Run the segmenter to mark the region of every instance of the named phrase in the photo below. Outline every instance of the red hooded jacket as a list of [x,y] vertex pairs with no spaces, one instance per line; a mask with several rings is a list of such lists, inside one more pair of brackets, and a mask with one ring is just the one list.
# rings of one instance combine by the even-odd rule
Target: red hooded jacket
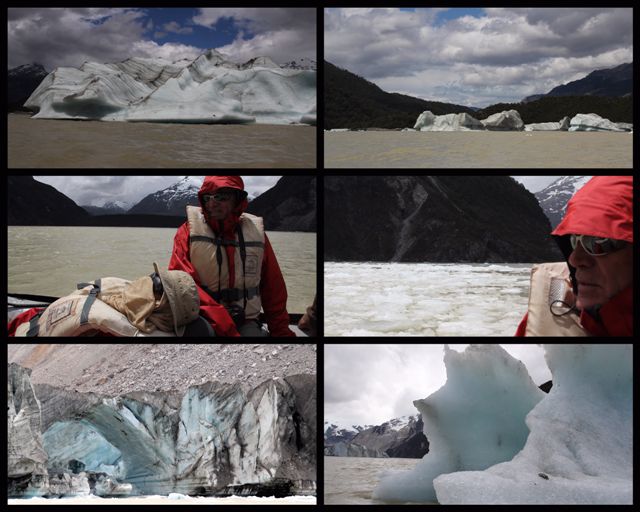
[[[266,235],[260,282],[260,290],[262,306],[271,336],[296,336],[289,328],[289,316],[286,309],[287,295],[286,286],[274,252]],[[178,230],[174,238],[174,246],[168,270],[183,270],[191,275],[198,286],[200,301],[200,312],[210,323],[218,336],[240,336],[230,316],[222,305],[217,302],[201,288],[198,273],[190,261],[189,230],[188,222],[185,222]],[[200,204],[203,208],[202,195],[214,193],[218,188],[233,188],[244,192],[244,183],[240,176],[207,176],[198,194]],[[209,224],[213,231],[229,239],[236,239],[237,235],[235,230],[240,216],[249,205],[245,197],[224,222],[210,221]],[[234,247],[226,246],[229,265],[229,288],[234,288]]]
[[[633,176],[596,176],[580,189],[568,203],[566,213],[562,221],[551,234],[560,237],[565,237],[571,234],[581,234],[626,241],[633,244]],[[597,336],[633,336],[633,286],[631,285],[613,297],[598,310],[598,320],[584,309],[581,314],[581,325],[591,334]],[[527,322],[526,314],[516,331],[516,336],[524,336]]]

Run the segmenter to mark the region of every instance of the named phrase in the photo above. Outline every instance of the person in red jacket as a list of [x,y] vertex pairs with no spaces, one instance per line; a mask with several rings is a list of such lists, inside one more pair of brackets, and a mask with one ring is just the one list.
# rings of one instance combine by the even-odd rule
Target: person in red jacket
[[[564,300],[557,301],[539,308],[532,307],[533,287],[533,277],[529,310],[517,329],[516,336],[524,336],[539,332],[547,334],[564,334],[559,327],[565,316],[574,316],[574,326],[580,329],[573,334],[591,336],[633,336],[633,176],[596,176],[575,194],[568,203],[565,217],[552,233],[567,257],[568,294]],[[532,326],[534,322],[547,325],[542,329]],[[550,288],[550,293],[545,297],[550,297],[555,288]]]
[[260,218],[244,213],[248,203],[243,181],[240,176],[207,176],[198,194],[200,207],[187,206],[187,221],[178,230],[174,238],[174,246],[168,270],[182,270],[190,274],[196,282],[200,299],[200,314],[208,320],[217,336],[265,336],[257,316],[263,309],[270,336],[296,336],[289,328],[289,316],[286,308],[287,290],[279,265]]

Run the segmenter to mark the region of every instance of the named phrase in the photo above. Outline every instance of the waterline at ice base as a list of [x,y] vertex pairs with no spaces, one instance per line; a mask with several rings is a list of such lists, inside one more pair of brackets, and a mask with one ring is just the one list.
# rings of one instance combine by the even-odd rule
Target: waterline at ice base
[[430,442],[430,451],[412,470],[384,475],[373,496],[379,501],[454,504],[631,504],[633,487],[632,362],[632,344],[596,345],[574,344],[570,345],[544,345],[546,362],[552,374],[553,386],[547,396],[534,385],[523,364],[497,345],[472,345],[462,354],[445,347],[446,384],[427,398],[413,402],[423,416],[425,434]]

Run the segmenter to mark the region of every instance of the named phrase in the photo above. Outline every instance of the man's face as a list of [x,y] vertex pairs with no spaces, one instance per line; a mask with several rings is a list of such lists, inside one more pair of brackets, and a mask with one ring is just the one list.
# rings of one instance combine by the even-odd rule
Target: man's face
[[633,247],[629,245],[622,249],[602,256],[593,256],[586,252],[582,244],[578,243],[568,259],[569,263],[576,268],[576,278],[578,282],[578,295],[576,305],[579,309],[590,308],[597,305],[603,305],[620,292],[632,284],[633,280]]
[[225,220],[237,206],[237,197],[234,189],[224,188],[219,188],[215,193],[205,194],[203,197],[204,206],[210,218],[217,220]]

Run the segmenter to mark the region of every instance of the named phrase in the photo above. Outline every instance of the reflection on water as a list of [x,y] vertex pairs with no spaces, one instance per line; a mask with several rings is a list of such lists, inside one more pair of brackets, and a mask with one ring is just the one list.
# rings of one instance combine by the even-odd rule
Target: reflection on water
[[[102,277],[118,277],[132,280],[153,272],[152,262],[157,261],[160,267],[167,268],[170,258],[176,229],[170,228],[75,227],[27,226],[9,226],[8,231],[8,288],[9,292],[57,296],[65,295],[75,290],[76,284]],[[316,288],[316,233],[268,232],[287,285],[289,297],[287,306],[290,313],[302,313],[312,303]]]
[[274,125],[216,125],[82,121],[32,119],[23,114],[9,114],[8,119],[8,167],[13,168],[19,167],[76,168],[114,167],[133,168],[177,168],[184,167],[207,168],[235,167],[258,168],[290,167],[307,168],[316,166],[316,128],[312,126]]
[[629,133],[565,132],[426,132],[364,131],[360,132],[328,132],[324,134],[325,149],[324,154],[325,168],[349,167],[467,168],[632,168],[633,135]]

